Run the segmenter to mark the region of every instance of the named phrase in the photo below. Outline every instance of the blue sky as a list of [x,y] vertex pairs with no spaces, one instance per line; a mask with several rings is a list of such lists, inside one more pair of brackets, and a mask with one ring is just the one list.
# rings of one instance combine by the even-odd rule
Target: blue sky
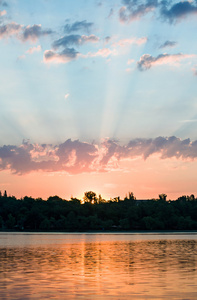
[[[63,171],[63,162],[60,168],[49,165],[51,160],[60,161],[63,154],[57,156],[57,152],[63,144],[66,164],[73,164],[76,173],[86,172],[90,173],[96,170],[86,163],[93,163],[89,158],[90,152],[98,150],[94,163],[97,172],[103,170],[102,162],[105,161],[105,171],[109,172],[109,165],[115,157],[119,163],[123,158],[133,159],[133,151],[140,148],[139,153],[135,151],[135,157],[146,157],[147,143],[156,150],[148,150],[163,157],[165,153],[169,153],[173,143],[174,152],[164,158],[187,159],[193,160],[197,157],[195,140],[197,139],[197,43],[195,38],[197,17],[197,1],[122,0],[110,1],[78,0],[72,1],[34,0],[0,0],[0,83],[0,129],[1,143],[0,155],[2,171],[10,171],[10,177],[14,173],[27,173],[36,171],[49,172]],[[27,153],[29,168],[18,168]],[[126,151],[122,147],[130,148],[130,154],[121,154]],[[22,148],[27,150],[20,156],[17,151]],[[155,142],[161,141],[160,137],[166,140],[156,147]],[[110,145],[116,144],[116,151],[111,151]],[[66,167],[64,177],[71,172]],[[46,167],[41,166],[43,161],[48,162]],[[84,145],[90,147],[83,152]],[[33,167],[35,161],[40,165]]]

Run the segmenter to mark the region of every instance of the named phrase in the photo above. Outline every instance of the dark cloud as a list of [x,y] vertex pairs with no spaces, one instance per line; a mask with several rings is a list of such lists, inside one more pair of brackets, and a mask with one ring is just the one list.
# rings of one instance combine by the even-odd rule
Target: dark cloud
[[38,39],[38,38],[42,36],[50,35],[54,32],[50,29],[42,29],[42,26],[40,25],[36,25],[36,24],[32,26],[27,26],[23,29],[22,38],[25,41],[29,40],[33,40],[33,41]]
[[58,53],[55,52],[51,50],[46,50],[44,53],[44,61],[47,62],[65,63],[66,63],[73,60],[77,58],[78,52],[73,48],[65,48],[64,50]]
[[[45,51],[44,57],[44,61],[47,62],[51,62],[51,61],[59,63],[65,63],[70,61],[76,59],[79,53],[80,52],[77,51],[73,48],[68,48],[73,45],[78,46],[79,46],[89,42],[93,43],[98,42],[99,38],[94,35],[88,35],[90,36],[82,35],[67,35],[53,42],[52,46],[55,51],[51,50],[49,50]],[[55,52],[56,50],[60,48],[60,46],[64,50],[60,52]]]
[[110,35],[109,37],[108,35],[107,37],[105,37],[104,41],[106,42],[104,43],[109,43],[111,39]]
[[162,7],[160,13],[164,20],[168,20],[171,23],[175,22],[187,16],[187,15],[196,14],[197,14],[197,2],[195,5],[193,2],[189,1],[181,1],[175,4],[173,4],[170,8],[169,5],[170,2],[164,1],[162,1]]
[[49,35],[53,33],[51,29],[47,29],[47,30],[42,29],[41,25],[36,25],[23,27],[25,26],[18,24],[14,22],[11,22],[11,23],[0,25],[0,38],[6,38],[11,36],[15,36],[19,39],[23,41],[27,41],[30,40],[34,41],[38,39],[40,37],[45,35]]
[[142,55],[140,59],[137,63],[137,66],[140,71],[144,71],[149,69],[154,65],[170,64],[174,64],[185,58],[190,58],[194,56],[195,55],[181,54],[183,53],[174,54],[170,55],[172,54],[163,53],[165,54],[161,54],[156,57],[150,56],[152,55],[146,54]]
[[6,1],[0,0],[0,5],[6,7],[8,6],[8,3]]
[[148,0],[144,1],[134,0],[124,0],[122,1],[124,5],[124,6],[121,7],[119,11],[119,18],[121,22],[129,22],[137,19],[143,16],[153,10],[159,6],[159,4],[158,0]]
[[52,45],[54,49],[56,49],[60,47],[60,46],[67,47],[74,44],[74,45],[78,45],[80,44],[80,40],[81,36],[79,35],[68,35],[66,36],[65,36],[53,42],[53,45]]
[[73,32],[80,31],[85,31],[89,33],[92,28],[94,24],[95,23],[89,22],[88,22],[85,20],[81,21],[74,22],[73,24],[66,24],[64,27],[64,31],[69,34]]
[[175,2],[177,1],[155,0],[122,0],[123,5],[119,11],[119,18],[121,22],[129,22],[140,18],[150,12],[156,10],[158,17],[162,19],[171,23],[175,23],[177,21],[182,19],[189,15],[197,13],[197,1],[183,1]]
[[114,10],[115,9],[111,8],[109,13],[108,18],[111,18],[114,14]]
[[100,39],[94,35],[88,35],[90,36],[82,35],[67,35],[53,42],[53,48],[56,49],[60,47],[67,47],[72,45],[76,45],[78,46],[88,42],[96,42]]
[[12,22],[14,23],[9,23],[5,25],[1,25],[0,28],[0,38],[9,37],[13,35],[15,35],[19,33],[22,29],[22,26],[19,24]]
[[140,139],[140,138],[132,140],[126,145],[120,145],[119,141],[109,140],[105,140],[100,146],[98,145],[82,142],[78,140],[73,141],[69,139],[63,143],[58,145],[44,144],[42,145],[25,142],[20,146],[6,145],[0,147],[0,170],[9,170],[16,174],[23,174],[35,171],[58,172],[66,172],[70,174],[74,174],[86,172],[105,171],[110,170],[111,164],[112,162],[116,161],[117,163],[123,159],[132,159],[136,157],[141,157],[144,159],[148,159],[152,154],[159,154],[161,159],[175,158],[184,160],[188,159],[192,160],[197,158],[197,140],[192,142],[188,139],[182,140],[174,136],[170,137],[161,137],[161,136],[154,139]]
[[97,2],[97,6],[101,7],[103,4],[102,2]]
[[142,156],[146,159],[151,155],[157,153],[161,155],[159,156],[163,159],[172,158],[172,157],[184,159],[190,158],[191,159],[197,158],[197,141],[192,142],[188,139],[182,140],[174,136],[167,138],[162,137],[158,137],[154,139],[138,139],[131,141],[128,145],[129,150],[130,148],[130,154],[137,155],[137,156],[141,155]]
[[162,44],[159,48],[161,49],[169,47],[175,47],[177,44],[177,42],[173,41],[168,41],[168,40]]

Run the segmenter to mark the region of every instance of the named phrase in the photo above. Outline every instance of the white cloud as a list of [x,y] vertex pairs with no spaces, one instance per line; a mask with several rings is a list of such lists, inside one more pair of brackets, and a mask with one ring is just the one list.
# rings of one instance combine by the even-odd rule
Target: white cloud
[[66,94],[65,94],[64,98],[67,99],[69,98],[70,94],[68,93]]

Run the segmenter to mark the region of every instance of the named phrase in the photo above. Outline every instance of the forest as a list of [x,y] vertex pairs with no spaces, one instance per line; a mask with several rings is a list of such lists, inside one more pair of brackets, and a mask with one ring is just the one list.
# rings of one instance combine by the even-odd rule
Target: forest
[[95,231],[134,231],[147,230],[151,231],[172,230],[197,230],[197,199],[192,195],[188,196],[184,195],[175,200],[167,200],[167,194],[160,194],[157,199],[141,200],[137,200],[132,193],[129,192],[124,199],[120,199],[120,197],[116,197],[107,201],[92,191],[85,192],[82,200],[75,198],[68,200],[63,199],[58,196],[51,196],[46,200],[39,198],[25,197],[18,199],[13,196],[7,196],[6,190],[3,195],[0,192],[0,231],[37,231],[72,232]]

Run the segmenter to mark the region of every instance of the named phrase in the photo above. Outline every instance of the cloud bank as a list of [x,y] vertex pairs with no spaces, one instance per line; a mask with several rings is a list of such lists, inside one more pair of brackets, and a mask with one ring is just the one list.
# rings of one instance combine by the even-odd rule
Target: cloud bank
[[24,141],[21,146],[9,145],[0,146],[0,170],[9,170],[16,174],[25,174],[34,171],[57,172],[66,172],[70,174],[77,174],[85,172],[105,172],[117,167],[119,162],[126,159],[133,159],[137,157],[141,157],[144,159],[148,159],[152,154],[159,154],[161,159],[175,158],[184,160],[188,159],[192,160],[197,158],[197,141],[190,141],[190,139],[181,140],[181,139],[174,136],[166,138],[161,136],[154,139],[133,139],[126,145],[121,145],[116,141],[108,139],[103,141],[101,145],[88,143],[69,139],[63,143],[58,145],[46,144],[33,144]]

